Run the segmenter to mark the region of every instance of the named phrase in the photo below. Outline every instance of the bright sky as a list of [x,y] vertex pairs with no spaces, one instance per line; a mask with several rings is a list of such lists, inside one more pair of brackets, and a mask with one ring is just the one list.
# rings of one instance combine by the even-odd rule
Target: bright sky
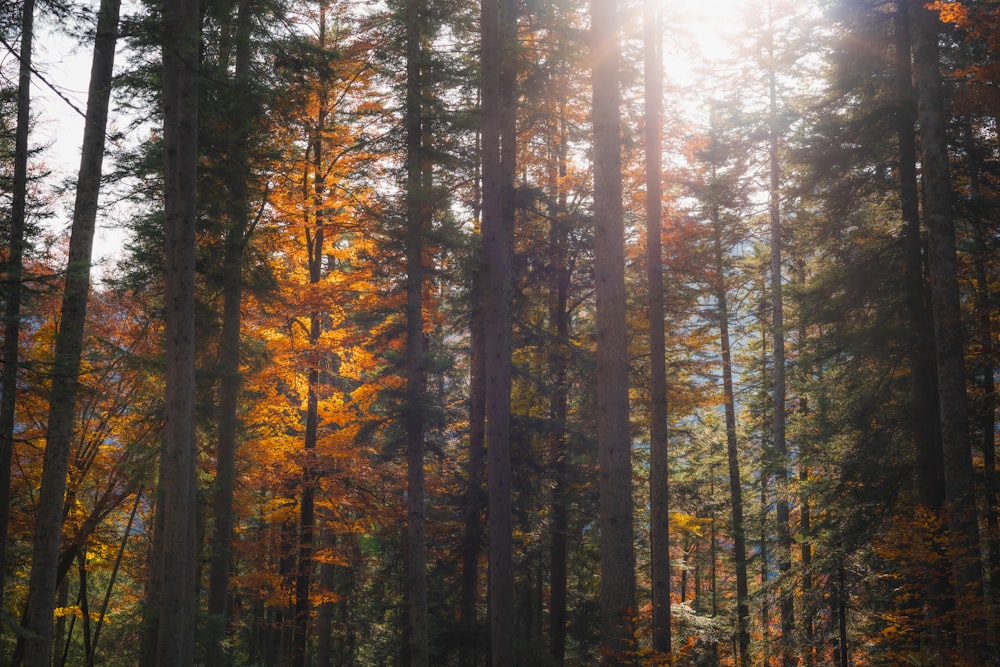
[[[703,68],[712,67],[711,61],[723,60],[728,54],[746,6],[756,0],[650,0],[662,3],[666,30],[665,52],[668,94],[703,97],[705,93]],[[38,117],[39,141],[52,142],[45,156],[46,165],[52,169],[57,183],[76,178],[83,127],[82,116],[44,84],[36,80],[33,90],[33,105]],[[85,109],[91,54],[90,45],[77,46],[74,41],[49,29],[36,39],[35,65],[48,82],[52,84],[81,111]],[[95,250],[95,261],[112,259],[121,248],[121,236],[106,215],[100,215]],[[59,225],[66,230],[72,206],[71,193],[56,209]],[[683,38],[681,28],[688,34]]]
[[[88,46],[78,47],[73,40],[49,29],[34,40],[38,48],[33,56],[33,64],[47,82],[58,90],[62,98],[43,82],[33,77],[32,105],[36,118],[36,137],[31,142],[50,144],[44,156],[44,162],[53,173],[52,184],[57,187],[77,178],[83,135],[84,119],[80,112],[85,112],[92,51]],[[121,234],[102,212],[98,217],[98,228],[95,240],[94,260],[97,265],[115,259],[121,248]],[[68,230],[73,206],[73,192],[69,191],[53,208],[56,218],[56,231]],[[109,161],[105,158],[105,172]],[[102,197],[102,205],[107,198]]]

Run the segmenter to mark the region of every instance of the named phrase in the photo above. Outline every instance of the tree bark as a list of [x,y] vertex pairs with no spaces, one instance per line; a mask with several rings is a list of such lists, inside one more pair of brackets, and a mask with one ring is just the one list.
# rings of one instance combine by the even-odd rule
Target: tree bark
[[3,368],[0,377],[0,604],[2,604],[6,569],[7,542],[10,512],[11,465],[13,453],[17,388],[19,364],[19,346],[22,274],[25,239],[29,145],[31,65],[35,0],[24,0],[21,21],[21,37],[17,102],[17,125],[15,133],[15,160],[7,261],[4,267],[4,319]]
[[408,660],[412,667],[426,667],[429,663],[426,557],[424,453],[426,382],[424,366],[423,286],[424,282],[424,238],[430,226],[429,184],[425,182],[426,156],[424,129],[423,96],[425,92],[423,40],[426,8],[424,0],[409,0],[406,4],[406,97],[405,101],[406,181],[406,212],[407,218],[406,241],[406,387],[407,401],[405,417],[407,474],[407,526],[408,530],[407,593],[409,619]]
[[[903,229],[903,254],[906,304],[910,327],[909,343],[911,430],[916,452],[917,493],[919,502],[937,516],[943,510],[945,499],[940,417],[939,413],[933,323],[926,297],[928,289],[922,246],[917,173],[916,122],[916,103],[912,80],[910,16],[907,1],[898,0],[894,11],[895,63],[897,104],[895,121],[899,154],[899,192]],[[951,634],[948,612],[953,607],[947,573],[931,574],[923,583],[926,613],[930,616],[932,631],[926,639],[932,649],[940,653],[942,636]],[[940,536],[926,536],[931,543],[940,543]]]
[[223,284],[223,312],[219,359],[221,376],[218,403],[215,488],[213,497],[214,527],[208,589],[208,613],[211,618],[210,632],[206,645],[206,662],[209,667],[224,667],[232,662],[221,641],[228,635],[229,609],[229,578],[232,565],[232,543],[234,520],[233,505],[237,435],[239,425],[238,404],[241,386],[240,361],[240,340],[244,253],[249,225],[248,181],[249,177],[248,149],[249,135],[249,118],[245,107],[250,63],[250,0],[236,0],[235,73],[232,82],[237,92],[238,103],[232,104],[233,133],[227,162],[229,205],[229,225],[226,231]]
[[646,2],[644,20],[645,121],[647,245],[646,267],[648,288],[647,305],[649,322],[650,382],[650,552],[652,611],[652,645],[654,650],[666,654],[671,653],[671,615],[670,592],[668,445],[665,327],[662,260],[662,132],[661,127],[663,84],[660,17],[657,4]]
[[479,597],[479,563],[486,496],[483,488],[485,464],[485,366],[483,307],[481,278],[477,272],[473,279],[473,304],[470,319],[470,361],[469,450],[466,469],[465,524],[463,535],[462,558],[462,585],[460,618],[465,639],[460,652],[459,667],[472,667],[477,664],[482,651],[479,639],[477,608]]
[[198,69],[201,26],[199,0],[165,0],[163,7],[163,127],[165,273],[165,354],[166,384],[164,437],[160,463],[160,484],[155,553],[151,576],[159,579],[156,627],[156,667],[186,667],[194,663],[194,647],[197,576],[196,542],[195,327],[196,185],[198,106]]
[[[561,666],[565,660],[567,629],[567,571],[569,524],[568,520],[569,462],[569,445],[566,424],[568,408],[568,354],[570,347],[568,301],[571,271],[567,264],[568,229],[565,220],[557,219],[551,222],[550,236],[552,251],[552,291],[549,308],[549,314],[553,337],[549,360],[549,372],[553,384],[549,401],[549,417],[552,423],[552,431],[549,437],[549,455],[553,484],[551,494],[550,555],[550,650],[553,663]],[[565,177],[565,162],[560,160],[559,170]]]
[[724,399],[728,468],[731,503],[731,529],[733,537],[733,555],[736,580],[737,604],[736,628],[739,657],[739,666],[746,667],[750,666],[749,604],[746,537],[743,510],[742,485],[739,459],[729,324],[728,293],[725,280],[725,265],[723,251],[721,222],[718,211],[713,211],[715,260],[717,279],[716,295],[718,306]]
[[624,664],[628,659],[626,653],[633,648],[632,622],[635,611],[635,566],[633,536],[631,447],[629,427],[627,342],[621,159],[618,29],[616,0],[591,0],[593,83],[592,119],[593,123],[596,316],[597,368],[596,376],[598,447],[599,451],[601,608],[602,645],[605,665]]
[[785,340],[783,310],[781,193],[780,136],[778,109],[777,74],[775,63],[773,9],[769,4],[768,31],[769,67],[768,71],[769,127],[769,193],[771,298],[773,357],[772,377],[773,385],[773,472],[776,478],[776,499],[775,510],[778,538],[778,567],[780,574],[781,645],[782,665],[786,667],[796,664],[794,649],[794,598],[791,582],[791,558],[792,542],[789,515],[786,426],[786,405]]
[[512,75],[508,70],[512,67],[514,4],[509,0],[485,0],[481,3],[482,47],[481,51],[483,208],[482,228],[484,293],[486,433],[488,473],[489,537],[489,606],[492,666],[511,667],[516,664],[511,491],[510,429],[512,280],[514,227],[513,184],[515,157]]
[[48,664],[52,650],[52,613],[55,603],[67,474],[76,413],[76,401],[84,341],[90,283],[91,260],[97,213],[120,5],[119,0],[102,0],[99,10],[78,181],[58,333],[56,337],[42,478],[39,494],[28,599],[22,624],[29,633],[24,641],[24,661],[31,665]]
[[[956,585],[957,608],[971,609],[982,608],[984,600],[982,569],[965,377],[961,303],[958,284],[955,227],[951,207],[951,186],[948,157],[948,144],[938,41],[940,23],[936,14],[925,8],[922,2],[915,0],[910,4],[911,12],[915,79],[918,98],[924,215],[928,236],[929,273],[934,327],[947,520],[949,529],[952,572]],[[987,644],[983,617],[974,611],[964,626],[956,629],[960,646],[971,655],[986,659]]]

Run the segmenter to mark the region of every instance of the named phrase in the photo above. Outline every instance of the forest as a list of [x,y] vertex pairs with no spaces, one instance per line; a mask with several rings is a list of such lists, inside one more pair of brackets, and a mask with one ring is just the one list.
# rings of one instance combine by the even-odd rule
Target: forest
[[[1000,311],[1000,9],[995,0],[702,0],[4,0],[0,5],[0,666],[411,666],[1000,666],[1000,478],[996,461]],[[49,67],[57,41],[90,66],[72,96]],[[55,106],[82,119],[82,144],[45,118]],[[52,165],[71,151],[72,175]]]

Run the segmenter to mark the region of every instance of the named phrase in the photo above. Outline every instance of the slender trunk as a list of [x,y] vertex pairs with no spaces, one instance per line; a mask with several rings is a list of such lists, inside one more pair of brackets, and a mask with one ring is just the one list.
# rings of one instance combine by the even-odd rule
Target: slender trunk
[[977,236],[976,243],[978,256],[976,260],[977,287],[976,312],[978,319],[978,336],[981,348],[979,364],[980,368],[982,400],[979,429],[983,454],[984,508],[986,533],[989,537],[987,544],[987,570],[991,584],[990,590],[991,598],[988,602],[995,610],[1000,602],[1000,518],[998,514],[997,494],[998,490],[995,451],[997,398],[995,377],[996,353],[992,323],[994,308],[987,269],[986,246],[983,230],[979,227],[976,231]]
[[108,581],[107,586],[95,627],[91,650],[96,654],[101,631],[103,627],[119,570],[121,565],[139,506],[144,497],[142,491],[136,490],[136,499],[130,512],[129,517],[122,535],[121,544],[118,550]]
[[948,143],[938,42],[939,19],[921,3],[915,0],[911,4],[913,31],[914,70],[918,97],[924,215],[928,236],[928,252],[935,339],[945,485],[947,501],[945,505],[949,531],[952,571],[956,586],[956,608],[972,612],[963,627],[956,627],[960,647],[971,656],[986,657],[985,618],[975,610],[983,608],[983,580],[965,378],[961,303],[957,273],[956,236],[951,207],[951,187],[948,159]]
[[[568,228],[563,220],[553,220],[550,232],[553,260],[553,287],[549,310],[554,339],[550,353],[549,369],[553,384],[549,405],[549,414],[552,424],[552,432],[549,438],[549,457],[553,480],[551,495],[550,556],[550,649],[553,662],[561,666],[565,659],[567,628],[567,567],[569,528],[568,524],[569,452],[566,424],[568,407],[568,385],[569,315],[567,307],[571,271],[567,264]],[[560,162],[560,172],[566,167]]]
[[610,665],[626,664],[627,652],[633,648],[632,617],[635,611],[635,565],[633,535],[631,446],[629,429],[627,340],[621,157],[618,26],[616,0],[591,0],[593,83],[592,119],[593,123],[596,314],[597,365],[596,376],[598,446],[599,451],[601,608],[602,645],[605,651],[604,662]]
[[[549,565],[550,596],[549,603],[549,650],[553,664],[560,666],[565,662],[568,618],[567,601],[569,530],[569,484],[570,458],[567,420],[569,401],[568,369],[571,344],[569,331],[570,319],[568,304],[573,269],[569,252],[569,222],[566,218],[568,195],[564,182],[568,172],[567,155],[568,142],[564,90],[562,85],[554,85],[551,112],[557,119],[552,125],[546,187],[554,196],[555,204],[550,221],[549,244],[551,251],[551,277],[549,307],[549,323],[553,340],[549,350],[548,368],[552,386],[549,399],[549,415],[551,430],[548,437],[550,470],[552,475]],[[560,70],[558,76],[561,84],[566,73]]]
[[42,479],[39,494],[29,594],[23,624],[31,634],[24,642],[24,660],[29,665],[48,664],[52,651],[52,612],[55,602],[67,473],[76,413],[76,401],[84,340],[90,282],[91,260],[97,213],[119,12],[120,0],[103,0],[99,12],[91,74],[83,144],[60,318],[60,326],[56,338]]
[[[773,353],[773,471],[776,477],[776,502],[775,509],[778,537],[778,559],[782,640],[781,645],[782,665],[789,667],[797,662],[794,651],[794,598],[791,579],[791,557],[792,541],[790,527],[787,470],[788,453],[786,438],[786,398],[785,339],[783,313],[781,191],[780,150],[777,81],[777,73],[773,65],[768,72],[769,116],[769,173],[770,262]],[[773,42],[774,30],[773,24],[769,26],[769,54],[771,62],[775,62]]]
[[987,233],[984,229],[987,216],[982,210],[981,173],[982,158],[978,149],[974,130],[970,123],[966,123],[964,129],[969,164],[971,204],[973,209],[974,259],[976,290],[974,314],[976,321],[976,340],[980,346],[975,370],[980,377],[981,397],[977,412],[977,423],[983,457],[983,508],[987,541],[987,557],[985,563],[990,582],[988,603],[996,612],[1000,597],[1000,521],[998,517],[995,453],[995,436],[997,401],[995,376],[996,358],[992,320],[994,309],[994,298],[990,283]]
[[78,588],[78,603],[81,615],[85,660],[88,667],[92,667],[94,663],[92,640],[92,631],[89,605],[88,576],[86,564],[86,549],[82,548],[77,555],[77,560],[79,577]]
[[198,107],[198,62],[201,30],[199,0],[177,0],[163,3],[163,113],[165,276],[165,352],[166,384],[164,437],[160,466],[160,500],[157,511],[162,517],[162,528],[153,538],[159,542],[151,576],[158,578],[158,609],[156,637],[156,667],[186,667],[194,663],[197,558],[196,547],[195,331],[196,186]]
[[742,486],[739,459],[729,324],[728,296],[725,278],[725,268],[719,214],[713,211],[715,258],[717,277],[717,295],[724,395],[728,469],[731,503],[731,530],[733,538],[733,552],[737,598],[737,622],[736,629],[740,667],[750,667],[749,604],[746,535],[743,514]]
[[4,300],[3,367],[0,377],[0,604],[2,604],[6,569],[7,540],[10,514],[10,475],[14,441],[17,386],[18,379],[20,316],[22,292],[21,288],[26,222],[30,111],[31,66],[34,11],[35,0],[23,0],[21,25],[21,47],[17,99],[17,124],[15,135],[14,177],[6,264],[4,268],[3,296]]
[[[311,352],[307,377],[307,397],[305,418],[303,480],[299,503],[299,524],[297,568],[295,578],[295,598],[292,667],[300,667],[306,664],[311,609],[310,598],[313,574],[313,556],[315,541],[315,499],[317,476],[313,458],[318,439],[319,417],[320,353],[318,347],[323,326],[323,313],[316,309],[310,313],[309,346]],[[325,138],[328,109],[327,91],[323,88],[320,92],[316,122],[308,149],[311,175],[303,180],[304,197],[310,204],[305,212],[308,279],[311,286],[318,285],[323,278],[325,253],[326,222]],[[321,50],[326,44],[326,14],[324,5],[320,10],[318,43]]]
[[510,453],[511,327],[514,222],[513,196],[514,154],[512,75],[507,72],[512,66],[514,7],[510,0],[484,1],[482,5],[482,51],[481,55],[483,164],[483,272],[485,305],[486,435],[488,462],[489,531],[489,608],[493,667],[511,667],[516,664],[511,492],[512,479]]
[[423,359],[424,355],[423,291],[424,281],[424,239],[430,224],[429,191],[425,190],[425,147],[423,103],[424,87],[424,55],[423,51],[425,3],[421,0],[409,0],[406,5],[406,97],[405,101],[406,181],[406,211],[407,219],[406,242],[406,413],[405,418],[407,474],[407,541],[408,549],[406,591],[408,603],[409,633],[408,644],[409,662],[412,667],[426,667],[429,663],[426,560],[424,452],[426,381]]
[[[800,543],[800,553],[802,573],[802,596],[803,600],[801,621],[804,631],[805,647],[804,652],[804,661],[807,667],[813,667],[816,659],[815,643],[814,610],[813,596],[814,582],[812,571],[811,510],[810,499],[807,491],[809,484],[809,459],[803,443],[799,472],[800,494],[800,518],[799,527],[803,537]],[[802,415],[807,415],[807,404],[806,399],[803,395],[800,399]]]
[[[318,604],[316,627],[317,644],[315,666],[320,667],[330,667],[334,664],[333,659],[332,632],[334,615],[336,603],[328,600]],[[321,510],[320,544],[322,549],[332,552],[336,545],[336,537],[332,529],[333,516],[329,510]],[[336,584],[335,575],[335,565],[329,561],[330,553],[320,566],[318,585],[324,595],[330,595],[334,593]]]
[[[769,549],[768,519],[770,466],[767,461],[771,445],[769,441],[768,424],[765,416],[762,425],[761,452],[761,469],[759,474],[760,496],[760,514],[759,523],[760,527],[759,544],[760,576],[761,592],[760,623],[761,627],[763,658],[762,664],[770,665],[771,628],[770,614],[769,569],[772,556]],[[767,332],[765,322],[767,306],[762,296],[757,319],[761,327],[761,377],[767,376]],[[766,287],[762,283],[759,287],[761,296],[765,294]]]
[[649,323],[650,385],[650,553],[652,612],[652,646],[655,651],[666,654],[671,652],[670,568],[669,547],[669,507],[666,354],[665,348],[661,233],[662,229],[662,165],[661,124],[663,87],[660,17],[657,4],[646,2],[644,20],[645,123],[647,247],[646,267],[648,288],[647,305]]
[[847,628],[847,609],[848,611],[846,584],[846,568],[844,564],[844,557],[842,553],[838,558],[835,589],[835,613],[838,639],[834,649],[834,659],[837,667],[849,667],[850,661]]
[[[220,381],[218,405],[215,484],[213,500],[214,530],[208,589],[208,611],[210,618],[210,635],[206,644],[206,661],[209,667],[224,667],[232,661],[222,644],[228,634],[229,608],[229,578],[232,565],[233,510],[235,456],[239,423],[238,404],[241,385],[240,364],[240,339],[244,252],[249,221],[248,183],[249,176],[248,147],[249,124],[246,111],[235,103],[231,117],[234,124],[228,159],[229,225],[226,234],[223,285],[223,313],[220,343]],[[249,72],[250,48],[250,0],[237,0],[236,35],[236,58],[233,82],[243,103]]]
[[461,626],[465,637],[460,654],[460,667],[471,667],[478,664],[482,650],[478,637],[477,609],[479,597],[479,564],[482,536],[482,521],[484,517],[485,495],[483,487],[485,464],[485,365],[482,287],[478,271],[473,280],[474,303],[471,318],[470,402],[469,451],[466,469],[465,526],[463,535],[462,560]]
[[[927,287],[922,246],[917,178],[916,119],[916,103],[912,82],[910,19],[907,2],[897,0],[894,14],[896,89],[897,96],[896,127],[899,150],[900,204],[903,223],[905,296],[910,328],[910,371],[911,431],[916,451],[916,466],[917,494],[920,503],[935,515],[941,514],[945,500],[942,447],[936,371],[933,323],[926,297]],[[953,633],[948,618],[952,605],[947,572],[928,573],[922,584],[932,631],[926,639],[933,651],[941,652],[942,634],[949,636]],[[940,536],[928,535],[927,539],[932,545],[943,542]]]

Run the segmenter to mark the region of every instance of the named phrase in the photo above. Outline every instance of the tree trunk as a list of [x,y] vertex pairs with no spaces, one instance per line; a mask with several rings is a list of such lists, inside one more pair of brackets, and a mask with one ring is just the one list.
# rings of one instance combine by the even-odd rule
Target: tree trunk
[[[321,378],[321,354],[318,349],[323,326],[323,313],[315,309],[310,315],[309,341],[310,357],[308,361],[306,419],[303,447],[304,451],[303,483],[299,501],[298,559],[295,580],[295,600],[292,663],[293,667],[304,667],[307,661],[307,650],[311,610],[310,597],[313,574],[313,556],[315,540],[315,499],[317,476],[314,460],[319,428],[318,395]],[[326,189],[325,138],[328,109],[327,91],[324,87],[320,92],[316,121],[309,144],[307,161],[311,162],[312,180],[311,185],[308,177],[303,181],[304,201],[311,202],[306,208],[304,218],[309,284],[315,288],[323,278],[324,270],[326,227]],[[320,11],[318,45],[321,50],[326,47],[326,14],[324,5]]]
[[492,667],[511,667],[516,664],[511,492],[510,429],[511,355],[512,338],[511,323],[514,220],[513,197],[514,155],[512,79],[507,71],[512,65],[514,7],[509,0],[485,0],[481,3],[482,37],[481,67],[482,113],[483,217],[482,221],[484,294],[486,431],[488,466],[489,540],[489,605]]
[[[911,417],[909,421],[916,451],[916,476],[918,501],[936,516],[943,510],[945,499],[940,419],[938,401],[933,324],[926,297],[927,287],[922,246],[917,178],[916,121],[916,104],[912,82],[910,19],[907,2],[898,0],[894,12],[895,58],[897,105],[895,122],[899,149],[899,191],[903,228],[903,256],[907,313],[909,320]],[[922,583],[932,632],[925,640],[936,653],[942,651],[941,635],[952,635],[948,614],[952,606],[947,573],[928,573],[928,579]],[[940,536],[927,535],[928,542],[934,544],[943,542]]]
[[[332,629],[336,603],[332,601],[324,601],[318,605],[316,627],[317,644],[315,666],[320,667],[332,667],[333,663]],[[329,510],[321,510],[320,544],[322,549],[332,552],[336,545],[336,537],[332,529],[333,516]],[[330,595],[334,593],[336,583],[335,574],[335,565],[328,561],[331,554],[326,557],[319,567],[319,579],[318,583],[323,595]]]
[[792,543],[789,514],[786,428],[786,398],[785,343],[783,314],[781,193],[780,150],[777,83],[773,40],[774,34],[772,8],[769,4],[768,46],[770,66],[768,70],[769,124],[769,177],[770,254],[773,369],[773,472],[776,478],[776,502],[775,509],[778,538],[778,557],[782,641],[781,645],[782,665],[786,667],[796,664],[794,649],[794,597],[791,582],[791,555]]
[[596,316],[597,367],[596,376],[598,446],[599,450],[601,610],[602,643],[605,664],[618,665],[627,662],[627,652],[634,648],[632,628],[635,609],[635,566],[633,538],[631,445],[629,427],[627,342],[621,159],[618,29],[616,0],[591,0],[593,83],[592,119],[593,123]]
[[[770,471],[768,461],[769,443],[768,423],[765,415],[762,419],[761,450],[761,468],[759,474],[759,505],[760,509],[759,524],[760,528],[759,541],[760,585],[761,589],[759,617],[761,630],[762,664],[770,666],[771,630],[769,587],[769,569],[772,557],[770,552],[768,528],[769,484]],[[766,288],[763,277],[757,287],[757,293],[761,295],[761,300],[758,306],[757,320],[761,328],[760,369],[762,379],[767,375],[767,328],[765,323],[767,307],[765,296]]]
[[406,242],[406,383],[407,401],[406,410],[407,508],[408,546],[406,590],[409,613],[408,661],[412,667],[425,667],[429,664],[425,516],[424,444],[426,385],[423,338],[424,237],[430,226],[430,194],[425,181],[425,165],[426,159],[423,107],[424,83],[424,56],[423,49],[425,4],[423,0],[409,0],[406,4],[406,95],[405,106],[406,176],[406,211],[407,219]]
[[29,146],[31,68],[34,10],[34,0],[24,0],[21,21],[21,47],[17,99],[17,125],[15,133],[15,160],[7,261],[4,267],[4,319],[3,368],[0,377],[0,604],[2,604],[6,569],[7,542],[10,512],[10,475],[14,440],[16,403],[19,361],[19,346],[21,295],[26,214]]
[[[981,392],[976,412],[976,419],[983,457],[983,473],[982,486],[985,533],[988,537],[985,564],[990,582],[1000,582],[1000,519],[998,513],[995,457],[995,435],[997,402],[995,377],[996,357],[992,319],[994,312],[994,296],[991,288],[990,261],[987,239],[988,233],[984,228],[989,219],[981,189],[983,158],[978,147],[974,129],[970,123],[964,123],[964,129],[967,147],[974,242],[973,260],[976,282],[974,315],[975,319],[975,339],[979,347],[975,365]],[[987,604],[996,610],[1000,595],[997,585],[990,585]]]
[[736,629],[740,667],[750,667],[749,603],[746,537],[743,512],[742,486],[739,459],[729,325],[728,299],[723,252],[721,222],[717,211],[713,212],[715,259],[717,275],[717,295],[725,411],[728,468],[731,502],[731,528],[733,539],[733,555],[736,580],[737,604]]
[[464,636],[459,662],[461,667],[472,667],[478,663],[483,650],[479,638],[477,611],[479,596],[479,563],[482,535],[481,522],[484,518],[485,494],[483,487],[485,464],[485,367],[483,306],[481,278],[477,272],[473,279],[473,303],[470,328],[470,402],[469,451],[466,469],[465,526],[463,536],[462,556],[463,560],[460,619]]
[[56,339],[44,460],[36,520],[29,596],[24,615],[23,626],[30,633],[24,641],[24,661],[30,665],[48,664],[52,651],[52,612],[55,600],[65,500],[66,480],[76,412],[76,401],[84,341],[90,283],[91,259],[96,222],[120,5],[119,0],[102,0],[99,12],[89,88],[84,134],[59,327]]
[[206,662],[209,667],[224,667],[232,662],[225,650],[222,640],[228,635],[229,609],[229,577],[232,566],[233,508],[235,456],[239,423],[238,404],[241,384],[240,365],[240,339],[244,252],[249,221],[248,183],[249,175],[248,151],[249,119],[244,106],[250,61],[250,0],[237,0],[235,73],[233,79],[239,101],[232,105],[233,136],[230,144],[227,168],[229,200],[229,226],[226,232],[223,285],[223,313],[220,346],[220,383],[218,404],[215,487],[213,496],[214,514],[214,532],[208,589],[208,613],[210,617],[210,634],[206,643]]
[[668,445],[666,360],[662,256],[662,164],[661,125],[663,84],[660,17],[657,4],[646,2],[644,20],[645,123],[647,247],[646,268],[648,289],[647,304],[649,323],[650,383],[650,550],[652,621],[652,646],[655,651],[665,654],[671,653],[671,614],[670,591]]
[[956,585],[956,597],[962,608],[971,612],[963,627],[956,627],[960,647],[971,655],[986,659],[987,643],[983,615],[975,610],[983,608],[983,582],[964,366],[964,345],[957,268],[955,227],[951,209],[951,188],[948,159],[948,143],[938,42],[939,22],[937,15],[915,0],[910,6],[913,29],[914,72],[918,96],[918,122],[920,133],[924,217],[928,235],[928,252],[936,353],[946,505],[953,575]]
[[158,604],[156,654],[156,667],[186,667],[194,663],[196,594],[196,542],[195,326],[196,186],[198,106],[198,65],[201,30],[199,0],[167,0],[163,6],[163,119],[165,274],[165,352],[166,386],[164,436],[160,465],[160,498],[157,510],[162,527],[153,537],[158,542],[152,575],[158,579]]
[[[567,570],[569,527],[568,519],[569,461],[569,447],[566,425],[568,406],[568,354],[570,347],[568,301],[571,271],[567,264],[568,229],[565,220],[556,219],[551,222],[550,237],[553,256],[552,291],[549,308],[553,339],[549,361],[549,371],[553,384],[549,402],[549,417],[552,422],[552,431],[549,437],[549,455],[553,484],[551,494],[550,553],[550,651],[553,662],[561,666],[565,660],[567,629]],[[558,170],[565,177],[565,161],[561,157]],[[561,194],[560,216],[564,211],[565,197]]]
[[549,309],[554,338],[550,355],[549,370],[553,385],[549,403],[549,417],[552,422],[552,432],[549,437],[549,456],[553,481],[551,496],[552,516],[550,526],[550,652],[555,665],[562,665],[565,659],[567,628],[567,568],[569,527],[568,523],[569,451],[566,427],[568,404],[567,356],[570,344],[567,302],[570,283],[570,270],[567,266],[567,229],[564,221],[554,219],[550,233],[553,255],[553,291]]

